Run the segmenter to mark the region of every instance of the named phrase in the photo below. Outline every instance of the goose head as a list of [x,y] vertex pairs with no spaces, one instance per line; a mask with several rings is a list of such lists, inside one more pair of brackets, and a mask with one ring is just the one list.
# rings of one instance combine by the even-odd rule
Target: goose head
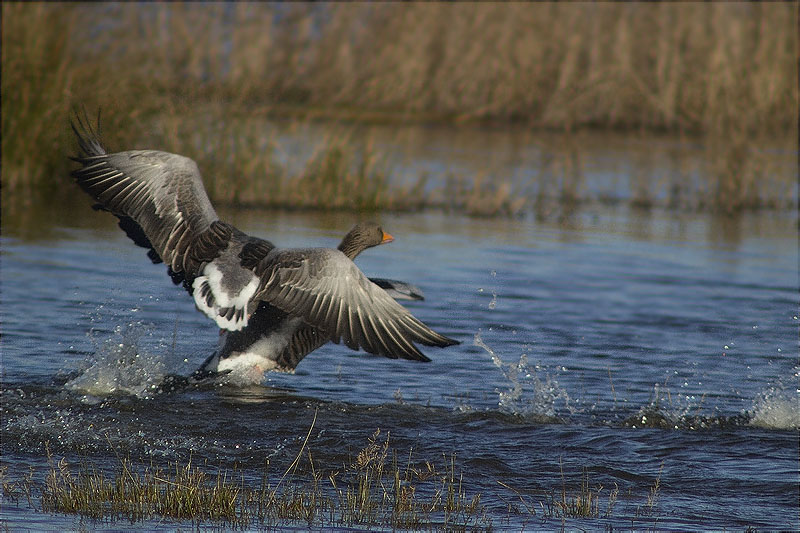
[[391,235],[384,231],[381,226],[373,222],[360,222],[355,225],[344,237],[337,248],[352,260],[362,252],[368,248],[391,242],[395,239]]

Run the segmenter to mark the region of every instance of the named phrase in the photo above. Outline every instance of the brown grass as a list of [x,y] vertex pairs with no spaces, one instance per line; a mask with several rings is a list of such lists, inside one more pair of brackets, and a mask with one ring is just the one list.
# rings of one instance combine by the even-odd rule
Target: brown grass
[[[552,4],[497,3],[463,4],[372,5],[330,4],[323,7],[301,6],[240,5],[210,21],[179,6],[169,7],[171,31],[160,39],[173,57],[182,54],[193,58],[184,68],[189,79],[214,79],[234,89],[239,99],[256,102],[283,103],[469,119],[517,119],[563,130],[589,125],[722,132],[732,128],[789,131],[794,125],[797,93],[796,68],[797,53],[796,4],[691,4]],[[235,24],[229,71],[222,71],[217,32],[225,19]],[[185,26],[196,27],[192,15],[211,25],[208,32],[189,31]],[[271,24],[279,11],[281,24]]]
[[76,467],[63,458],[57,462],[51,458],[43,487],[38,487],[31,475],[19,481],[6,480],[5,470],[0,470],[4,496],[16,502],[27,490],[29,506],[31,492],[40,491],[42,511],[78,514],[96,519],[140,521],[164,518],[202,523],[226,523],[238,528],[292,525],[299,527],[345,527],[442,530],[491,530],[491,522],[478,494],[469,497],[456,470],[454,456],[442,466],[412,461],[410,451],[404,464],[389,444],[389,437],[377,431],[362,450],[347,465],[335,470],[321,466],[307,447],[308,435],[295,460],[276,482],[270,477],[269,462],[265,464],[259,485],[236,469],[231,472],[211,468],[206,464],[196,465],[190,458],[186,464],[172,463],[168,467],[136,465],[127,458],[119,458],[116,471],[110,474],[87,462]]
[[[64,156],[73,151],[66,124],[69,110],[78,103],[92,110],[102,106],[108,145],[121,148],[145,145],[192,155],[204,170],[212,199],[228,203],[313,208],[410,209],[426,207],[423,178],[401,190],[391,183],[391,173],[373,148],[333,137],[323,142],[298,176],[276,164],[270,137],[255,123],[243,128],[241,119],[281,115],[366,120],[510,121],[569,132],[584,128],[628,129],[700,134],[709,150],[712,177],[696,207],[712,207],[728,211],[774,205],[783,192],[764,179],[766,162],[743,153],[766,138],[783,138],[797,146],[797,3],[649,3],[320,4],[62,4],[5,2],[2,7],[2,172],[4,204],[25,205],[60,194],[69,165]],[[568,205],[581,201],[580,173],[566,171],[553,183],[543,184],[534,198],[522,198],[516,186],[487,171],[451,179],[452,188],[437,191],[448,207],[476,214],[515,214],[547,197]],[[647,184],[634,190],[632,204],[647,207],[653,203]],[[692,192],[673,186],[675,205]]]
[[411,449],[403,455],[394,448],[388,434],[377,429],[360,452],[325,464],[315,457],[310,438],[314,429],[313,421],[291,465],[276,472],[268,459],[261,470],[224,469],[190,458],[165,465],[137,463],[121,455],[101,468],[87,459],[76,462],[53,458],[47,449],[48,466],[43,474],[32,467],[27,471],[9,473],[9,467],[0,465],[0,490],[8,505],[25,505],[49,513],[77,514],[97,520],[141,522],[151,520],[191,521],[194,527],[214,525],[242,529],[286,527],[339,528],[445,531],[480,531],[493,529],[493,520],[500,520],[501,529],[513,523],[549,527],[569,519],[574,526],[584,525],[595,529],[602,519],[631,519],[631,524],[658,519],[663,463],[650,486],[638,484],[623,490],[616,484],[608,489],[591,479],[587,467],[579,474],[565,475],[561,460],[552,482],[555,486],[560,471],[560,488],[519,490],[501,480],[496,481],[502,491],[487,495],[469,489],[473,480],[461,473],[454,453],[434,460],[420,460]]

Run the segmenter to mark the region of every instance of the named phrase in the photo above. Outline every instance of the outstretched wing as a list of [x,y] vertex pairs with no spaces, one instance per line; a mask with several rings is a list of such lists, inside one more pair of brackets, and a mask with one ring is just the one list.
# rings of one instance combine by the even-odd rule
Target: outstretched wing
[[83,153],[74,159],[84,166],[71,173],[78,185],[98,202],[105,209],[120,217],[126,217],[135,222],[144,234],[159,258],[175,272],[184,272],[194,277],[201,262],[212,260],[230,239],[232,228],[228,225],[220,223],[205,191],[198,168],[193,160],[176,154],[147,150],[128,151],[108,154],[93,131],[84,123],[72,124]]
[[368,352],[388,357],[427,361],[427,357],[421,353],[414,343],[444,347],[458,342],[433,331],[413,316],[382,289],[373,283],[340,251],[327,249],[274,250],[267,255],[256,270],[263,284],[254,298],[266,301],[289,314],[302,317],[306,323],[325,332],[329,339],[337,343],[342,342],[352,349],[362,348]]
[[[293,370],[305,356],[324,345],[330,340],[324,330],[304,324],[298,328],[289,341],[288,345],[278,355],[275,361],[280,368],[287,370]],[[396,300],[423,300],[422,291],[416,286],[402,281],[380,278],[369,278],[370,281],[382,289]],[[425,356],[426,361],[430,360]],[[261,305],[266,305],[263,301]]]
[[72,125],[83,154],[73,159],[83,165],[71,174],[80,187],[96,200],[102,209],[108,210],[120,219],[120,226],[139,245],[151,248],[150,258],[155,262],[159,259],[167,264],[174,281],[182,281],[192,291],[197,307],[224,329],[237,330],[246,326],[252,297],[259,282],[250,268],[259,259],[274,247],[271,243],[247,236],[229,224],[220,221],[208,198],[196,163],[187,157],[159,151],[143,150],[107,153],[95,132],[84,121]]

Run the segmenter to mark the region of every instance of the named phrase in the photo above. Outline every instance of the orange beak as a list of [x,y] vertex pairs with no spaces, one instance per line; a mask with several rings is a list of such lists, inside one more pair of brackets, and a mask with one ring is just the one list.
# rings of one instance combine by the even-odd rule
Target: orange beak
[[381,243],[382,244],[388,243],[393,241],[394,239],[394,237],[384,231],[383,233],[383,237]]

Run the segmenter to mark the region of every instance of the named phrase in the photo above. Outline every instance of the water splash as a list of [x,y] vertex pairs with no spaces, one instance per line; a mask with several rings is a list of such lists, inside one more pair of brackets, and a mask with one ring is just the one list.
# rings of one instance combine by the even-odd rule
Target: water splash
[[754,426],[770,429],[784,430],[800,429],[800,391],[789,392],[780,384],[770,388],[754,400],[752,410],[736,414],[719,414],[715,407],[709,415],[704,407],[705,394],[701,397],[677,395],[670,395],[668,388],[655,384],[650,402],[639,410],[636,414],[625,419],[624,424],[634,428],[643,427],[667,429],[693,430],[719,428],[729,429],[740,427]]
[[706,396],[698,398],[691,395],[672,394],[668,386],[655,383],[648,403],[639,409],[636,414],[627,418],[625,424],[634,428],[687,429],[696,429],[697,424],[702,427],[706,427],[705,418],[700,413]]
[[117,326],[109,338],[99,340],[93,335],[92,340],[96,348],[93,356],[85,362],[85,367],[78,376],[68,381],[65,385],[67,389],[87,395],[86,401],[116,394],[125,394],[140,397],[148,397],[153,394],[166,374],[165,363],[161,357],[147,353],[140,346],[142,337],[150,333],[149,328],[139,322],[121,326]]
[[[495,310],[498,302],[497,294],[496,290],[491,290],[491,299],[487,306],[488,310]],[[495,270],[491,270],[490,274],[492,278],[496,278],[497,274]],[[484,288],[480,287],[477,291],[481,295],[486,292]]]
[[[492,293],[492,298],[488,305],[488,309],[493,310],[496,308],[497,302],[497,292],[493,290]],[[490,274],[494,278],[496,278],[497,274],[495,270],[492,270]]]
[[794,374],[795,385],[794,390],[790,390],[781,383],[767,389],[753,402],[751,425],[769,429],[790,430],[800,429],[800,387],[797,383],[800,371]]
[[526,417],[542,417],[550,419],[557,417],[556,404],[562,400],[565,406],[571,413],[570,398],[565,389],[561,388],[556,379],[548,375],[541,380],[536,369],[528,364],[527,354],[523,353],[517,363],[506,363],[483,341],[480,330],[474,335],[474,345],[483,348],[491,357],[494,364],[503,374],[505,378],[511,386],[505,390],[497,390],[499,411],[509,414]]

